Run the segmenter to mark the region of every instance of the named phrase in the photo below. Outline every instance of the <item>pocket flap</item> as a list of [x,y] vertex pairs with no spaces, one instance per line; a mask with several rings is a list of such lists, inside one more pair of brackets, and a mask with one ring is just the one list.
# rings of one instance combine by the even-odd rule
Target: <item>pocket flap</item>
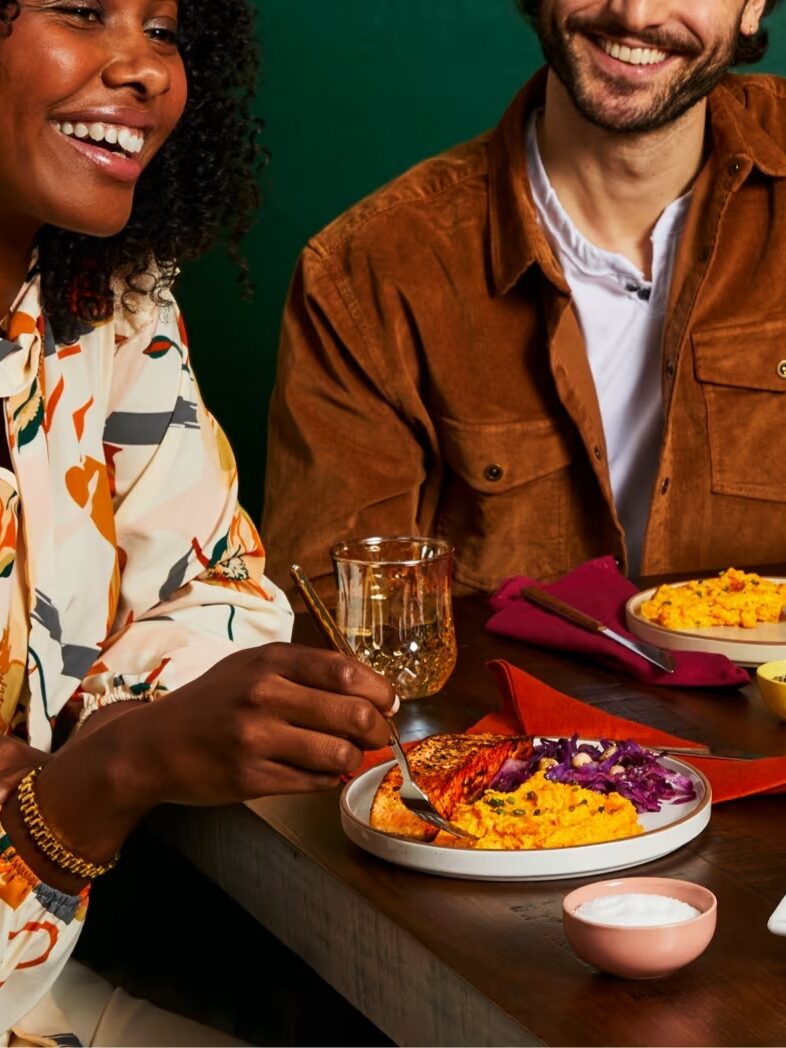
[[774,320],[694,332],[692,338],[696,376],[699,381],[711,384],[781,393],[786,392],[786,320]]
[[554,472],[567,466],[574,457],[573,438],[548,418],[530,420],[466,423],[441,418],[439,425],[443,454],[450,468],[475,490],[489,494],[501,493]]

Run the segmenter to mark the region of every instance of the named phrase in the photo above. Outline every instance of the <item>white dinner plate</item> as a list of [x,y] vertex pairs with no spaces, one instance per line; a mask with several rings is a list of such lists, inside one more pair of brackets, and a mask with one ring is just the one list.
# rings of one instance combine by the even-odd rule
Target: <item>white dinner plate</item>
[[672,852],[695,838],[707,825],[711,812],[711,787],[706,778],[694,768],[675,758],[663,757],[662,762],[668,768],[682,772],[692,780],[696,794],[695,799],[683,804],[664,804],[660,812],[639,814],[644,831],[641,835],[607,842],[558,848],[507,851],[484,849],[447,847],[395,837],[369,827],[371,805],[377,787],[394,762],[389,762],[366,771],[346,786],[341,794],[341,819],[345,833],[358,846],[378,857],[396,864],[432,874],[467,879],[512,881],[540,881],[608,873],[649,862]]
[[[626,604],[626,621],[629,630],[642,640],[669,650],[680,651],[696,651],[726,655],[736,663],[746,666],[757,666],[763,663],[786,658],[786,619],[776,623],[761,623],[751,629],[739,627],[720,626],[682,630],[671,629],[651,622],[640,613],[641,604],[652,597],[657,589],[651,588],[632,596]],[[769,581],[782,584],[786,579],[770,577]]]

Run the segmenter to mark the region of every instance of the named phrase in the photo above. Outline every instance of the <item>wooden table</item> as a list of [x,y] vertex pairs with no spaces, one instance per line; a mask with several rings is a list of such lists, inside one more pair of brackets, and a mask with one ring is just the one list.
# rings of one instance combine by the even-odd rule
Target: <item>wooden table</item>
[[[185,854],[400,1045],[786,1045],[786,940],[767,933],[766,920],[786,889],[786,797],[760,797],[718,806],[705,833],[689,845],[634,872],[694,880],[707,886],[718,896],[718,930],[702,958],[670,978],[648,982],[628,981],[598,974],[573,955],[561,929],[561,899],[583,880],[533,883],[479,882],[437,878],[391,866],[359,850],[345,838],[340,825],[337,792],[315,796],[270,798],[245,806],[208,811],[168,809],[158,823]],[[765,709],[754,685],[738,692],[648,687],[583,663],[487,636],[482,628],[489,611],[484,601],[467,597],[455,602],[460,663],[441,696],[406,705],[400,717],[404,736],[412,738],[443,730],[463,730],[499,702],[486,660],[500,656],[583,701],[684,736],[768,754],[786,754],[786,728]],[[300,615],[296,633],[302,639],[315,639],[309,622]]]

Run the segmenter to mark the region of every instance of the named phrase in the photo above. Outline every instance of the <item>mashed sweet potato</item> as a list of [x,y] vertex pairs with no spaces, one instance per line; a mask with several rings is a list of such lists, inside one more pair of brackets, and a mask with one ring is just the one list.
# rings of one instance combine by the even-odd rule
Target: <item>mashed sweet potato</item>
[[683,630],[719,626],[754,628],[759,622],[779,622],[786,599],[786,585],[774,582],[758,575],[730,568],[717,577],[674,585],[661,585],[650,600],[641,603],[640,612],[648,620],[670,629]]
[[554,848],[595,843],[634,836],[643,832],[634,806],[630,801],[616,793],[605,795],[577,786],[548,781],[542,769],[511,793],[487,790],[478,801],[458,805],[450,820],[479,838],[477,842],[468,842],[443,831],[439,833],[433,843],[447,846],[505,850]]

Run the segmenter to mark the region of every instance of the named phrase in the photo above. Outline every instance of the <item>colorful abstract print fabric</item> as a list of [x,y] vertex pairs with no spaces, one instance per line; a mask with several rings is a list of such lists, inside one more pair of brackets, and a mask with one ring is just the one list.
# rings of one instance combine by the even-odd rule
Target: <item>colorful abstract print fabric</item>
[[[264,576],[264,551],[254,528],[237,503],[236,465],[226,438],[202,404],[190,366],[186,337],[174,301],[160,308],[145,299],[67,345],[57,343],[41,310],[38,276],[33,271],[12,311],[6,339],[0,339],[0,388],[14,472],[0,470],[0,734],[19,733],[40,749],[50,749],[54,722],[65,705],[122,693],[155,697],[189,682],[235,649],[290,638],[292,614],[284,596]],[[0,1032],[17,1022],[49,988],[74,946],[86,907],[87,893],[74,899],[43,885],[17,855],[0,826]]]

